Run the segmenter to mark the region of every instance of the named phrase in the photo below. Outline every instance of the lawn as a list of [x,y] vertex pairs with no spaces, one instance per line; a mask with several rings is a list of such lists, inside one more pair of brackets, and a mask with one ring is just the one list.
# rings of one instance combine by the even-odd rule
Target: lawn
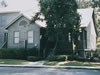
[[55,66],[89,66],[96,67],[100,67],[100,63],[90,62],[85,62],[73,61],[65,61],[61,62],[53,61],[48,61],[44,63],[44,65]]
[[17,64],[15,65],[20,64],[25,64],[29,63],[29,61],[23,60],[10,59],[0,59],[0,64]]

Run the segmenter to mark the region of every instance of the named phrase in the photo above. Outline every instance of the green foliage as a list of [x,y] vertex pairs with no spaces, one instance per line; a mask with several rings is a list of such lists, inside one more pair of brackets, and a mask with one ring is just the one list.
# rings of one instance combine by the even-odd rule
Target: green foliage
[[38,56],[38,51],[40,51],[36,48],[30,48],[32,49],[27,49],[27,56]]
[[13,49],[7,48],[9,49],[0,49],[0,59],[26,59],[28,55],[29,56],[38,56],[38,49],[34,48],[30,49],[18,48],[11,48]]
[[100,7],[100,0],[92,0],[93,4],[93,7]]
[[77,0],[77,5],[78,3],[79,8],[88,8],[93,6],[93,2],[90,0],[85,1],[87,0]]
[[66,55],[49,55],[47,59],[50,61],[65,61],[66,59]]
[[62,49],[58,49],[56,50],[55,51],[55,55],[67,55],[65,54],[69,55],[72,54],[72,50],[64,49],[60,50]]
[[77,0],[77,1],[79,8],[87,8],[91,7],[95,8],[96,7],[100,7],[100,0]]
[[[41,20],[41,21],[45,20],[47,25],[46,30],[46,36],[48,37],[48,41],[52,41],[55,42],[53,48],[54,46],[53,50],[59,49],[60,46],[60,49],[65,49],[65,47],[69,47],[65,44],[69,42],[69,38],[68,37],[70,32],[71,39],[72,39],[75,37],[73,36],[77,30],[78,33],[80,25],[79,22],[80,24],[80,17],[77,12],[77,8],[78,8],[77,4],[75,0],[40,0],[40,12],[38,12],[35,16],[34,18],[33,16],[33,21],[37,20]],[[45,17],[43,18],[39,17],[42,15]],[[61,42],[64,41],[66,42]],[[63,47],[62,45],[63,43]]]
[[69,57],[68,55],[68,60],[72,61],[73,60],[82,61],[86,61],[86,58],[75,55],[70,55]]
[[24,52],[27,52],[23,49],[0,49],[0,58],[3,59],[15,59],[13,58],[18,59],[22,59],[26,58],[26,53]]
[[74,61],[66,61],[62,62],[54,61],[48,61],[44,63],[44,65],[48,65],[57,66],[55,65],[59,66],[57,65],[62,66],[86,66],[95,67],[99,67],[100,65],[100,64],[96,63],[92,62],[94,63],[90,62],[86,62]]
[[47,22],[47,34],[51,40],[55,39],[57,34],[62,35],[64,37],[62,34],[62,33],[64,34],[65,32],[65,34],[70,31],[77,30],[79,29],[79,17],[77,13],[77,8],[78,8],[77,4],[75,0],[40,0],[40,4],[41,12],[45,17],[45,19]]
[[34,56],[28,56],[27,59],[29,61],[38,61],[40,59],[38,57]]
[[97,62],[98,61],[100,61],[100,49],[97,49],[92,58],[93,58],[92,61],[95,61],[95,57]]
[[96,66],[100,66],[100,65],[87,63],[75,61],[76,62],[71,62],[62,64],[59,66],[93,66],[91,67]]

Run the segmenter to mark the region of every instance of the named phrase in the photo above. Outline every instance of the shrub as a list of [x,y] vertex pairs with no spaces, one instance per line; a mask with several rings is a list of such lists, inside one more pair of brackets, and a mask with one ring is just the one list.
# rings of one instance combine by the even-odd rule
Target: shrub
[[[30,49],[18,48],[11,48],[13,49],[7,48],[9,49],[0,49],[0,59],[27,59],[27,56],[38,56],[38,49],[34,48]],[[36,50],[37,50],[37,51],[36,52]]]
[[15,59],[26,59],[27,57],[27,50],[23,48],[19,48],[21,49],[16,49],[14,50],[15,56],[14,54]]
[[27,59],[29,61],[38,61],[40,59],[38,57],[32,56],[28,56]]
[[55,54],[58,55],[68,55],[72,54],[72,50],[62,49],[57,49],[56,51],[55,49]]
[[74,58],[72,55],[69,55],[67,60],[71,61],[75,59]]
[[30,48],[32,49],[27,49],[27,56],[38,56],[38,51],[40,51],[36,48]]
[[46,58],[50,61],[55,61],[57,57],[54,55],[50,55]]
[[63,55],[58,55],[57,57],[57,61],[65,61],[67,56]]
[[73,60],[82,61],[86,61],[86,58],[75,55],[70,55],[69,57],[68,55],[68,60],[72,61]]
[[100,49],[97,49],[95,53],[94,52],[94,57],[96,57],[100,58]]
[[66,56],[64,55],[49,55],[47,59],[50,61],[65,61],[66,60]]
[[25,59],[27,55],[26,52],[26,50],[24,49],[16,49],[18,48],[14,49],[9,49],[11,48],[7,49],[0,49],[0,58],[5,59]]

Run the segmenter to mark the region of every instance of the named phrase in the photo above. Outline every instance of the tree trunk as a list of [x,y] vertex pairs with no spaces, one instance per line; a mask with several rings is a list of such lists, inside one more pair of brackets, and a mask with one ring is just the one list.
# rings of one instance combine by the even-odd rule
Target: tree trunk
[[46,56],[46,49],[48,44],[48,40],[47,40],[45,48],[43,50],[43,58],[47,57]]
[[57,32],[56,41],[55,45],[53,49],[53,53],[55,56],[56,48],[57,50],[58,40],[58,34]]

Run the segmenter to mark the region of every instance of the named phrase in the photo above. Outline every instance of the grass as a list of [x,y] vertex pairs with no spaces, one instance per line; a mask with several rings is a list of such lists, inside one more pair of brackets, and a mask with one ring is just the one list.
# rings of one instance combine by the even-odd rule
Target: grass
[[56,61],[49,61],[51,62],[48,61],[43,64],[45,65],[52,65],[50,66],[54,65],[57,65],[59,63]]
[[17,64],[15,65],[21,64],[25,64],[29,63],[29,61],[23,60],[10,59],[0,59],[0,64]]
[[96,67],[100,67],[100,63],[87,62],[83,62],[75,61],[62,61],[64,62],[51,61],[50,62],[48,61],[44,63],[44,65],[48,65],[52,66],[56,65],[54,66],[87,66]]

